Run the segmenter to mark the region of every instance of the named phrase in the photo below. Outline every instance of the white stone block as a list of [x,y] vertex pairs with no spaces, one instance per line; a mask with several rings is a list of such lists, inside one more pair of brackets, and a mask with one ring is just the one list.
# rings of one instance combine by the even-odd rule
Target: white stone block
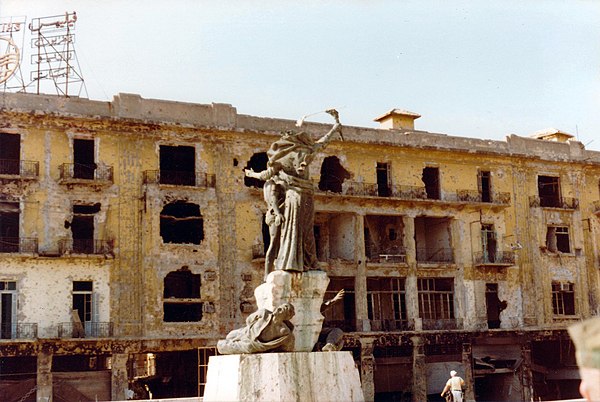
[[203,398],[203,402],[244,401],[300,401],[305,402],[332,401],[364,401],[358,370],[350,352],[341,351],[339,352],[320,352],[272,353],[212,356],[209,361],[206,386]]

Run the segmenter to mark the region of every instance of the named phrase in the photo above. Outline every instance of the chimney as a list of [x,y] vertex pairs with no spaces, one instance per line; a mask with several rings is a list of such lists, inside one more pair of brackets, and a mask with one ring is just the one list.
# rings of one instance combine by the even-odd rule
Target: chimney
[[380,123],[380,129],[393,129],[410,130],[414,130],[414,120],[422,116],[416,113],[401,109],[391,109],[391,110],[373,120]]
[[537,131],[529,137],[548,141],[550,141],[565,143],[570,139],[575,137],[573,135],[557,129],[553,128],[548,128],[543,130]]

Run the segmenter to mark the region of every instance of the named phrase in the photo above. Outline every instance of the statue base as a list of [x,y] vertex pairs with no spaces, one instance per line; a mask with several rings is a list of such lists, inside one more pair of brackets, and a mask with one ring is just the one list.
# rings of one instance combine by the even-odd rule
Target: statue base
[[268,274],[266,281],[255,289],[254,293],[258,308],[262,308],[272,311],[278,306],[284,303],[291,303],[295,310],[295,316],[290,320],[294,326],[295,347],[294,352],[311,352],[317,341],[321,330],[324,318],[320,311],[329,280],[325,271],[315,271],[298,272],[277,270]]
[[308,402],[327,401],[365,401],[357,368],[350,352],[341,350],[340,352],[321,352],[271,353],[215,356],[210,357],[208,366],[207,381],[203,398],[203,402],[222,401],[304,401]]

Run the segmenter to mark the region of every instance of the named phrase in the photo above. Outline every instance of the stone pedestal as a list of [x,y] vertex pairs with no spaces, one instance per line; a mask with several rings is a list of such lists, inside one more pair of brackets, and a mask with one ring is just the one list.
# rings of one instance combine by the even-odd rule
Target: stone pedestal
[[291,321],[294,325],[295,352],[311,352],[318,339],[324,318],[320,311],[324,296],[329,280],[326,273],[321,271],[294,272],[278,270],[270,273],[264,283],[256,288],[254,293],[259,309],[263,308],[271,311],[278,306],[284,303],[291,303],[295,309],[295,315]]
[[331,401],[364,401],[359,375],[350,352],[341,351],[339,352],[320,352],[272,353],[213,356],[209,360],[206,386],[203,399],[204,402],[223,401],[300,401],[304,402]]

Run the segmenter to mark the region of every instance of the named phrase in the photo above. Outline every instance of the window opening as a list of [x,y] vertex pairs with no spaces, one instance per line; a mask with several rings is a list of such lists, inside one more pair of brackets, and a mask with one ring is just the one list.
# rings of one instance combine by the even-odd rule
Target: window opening
[[344,180],[350,178],[350,174],[341,164],[339,160],[336,156],[327,156],[324,160],[321,166],[321,170],[320,181],[318,186],[321,191],[329,191],[337,193],[342,193],[342,185]]
[[568,227],[553,226],[549,226],[547,230],[546,241],[546,246],[549,251],[554,252],[571,253],[570,249],[569,232]]
[[73,158],[74,160],[73,177],[79,179],[94,179],[95,175],[95,171],[97,166],[95,162],[95,152],[94,148],[95,141],[86,139],[73,139]]
[[454,261],[451,237],[451,219],[434,217],[420,216],[415,218],[415,241],[417,262],[426,264],[451,263]]
[[484,257],[483,261],[489,263],[496,263],[497,244],[496,235],[493,225],[489,224],[481,224],[481,232],[482,246]]
[[381,262],[406,263],[406,254],[402,236],[404,225],[402,216],[378,216],[374,215],[365,217],[365,249],[368,260],[372,262]]
[[202,347],[198,349],[198,395],[203,396],[207,380],[207,374],[209,358],[217,354],[216,348],[212,347]]
[[491,191],[491,171],[480,171],[478,175],[478,181],[480,196],[482,202],[492,202]]
[[552,282],[552,291],[553,311],[554,315],[558,316],[567,315],[575,315],[575,305],[574,284],[567,282]]
[[166,322],[196,322],[202,320],[202,304],[200,301],[200,295],[201,279],[199,274],[192,274],[186,265],[180,269],[169,273],[164,279],[163,306],[163,320]]
[[540,206],[545,207],[561,207],[560,196],[560,184],[559,177],[545,176],[538,176],[538,192],[540,200]]
[[164,243],[169,243],[184,244],[188,243],[195,244],[200,244],[204,237],[203,226],[203,219],[200,212],[200,208],[197,204],[189,203],[182,201],[175,201],[164,206],[160,214],[160,234]]
[[355,279],[352,277],[331,277],[327,290],[324,297],[324,301],[328,301],[334,298],[337,293],[343,289],[345,293],[343,299],[323,311],[324,319],[323,327],[332,328],[339,328],[345,332],[354,332],[356,327],[355,322],[356,318],[355,307]]
[[94,237],[94,217],[96,213],[100,211],[100,204],[99,203],[92,205],[73,205],[73,217],[70,225],[73,241],[73,253],[93,254],[95,250]]
[[425,186],[426,195],[428,199],[440,199],[440,187],[439,172],[439,168],[435,167],[426,167],[423,169],[422,180]]
[[[261,172],[267,169],[268,157],[266,152],[262,152],[260,153],[256,153],[251,157],[246,166],[245,169],[251,169],[255,172]],[[250,177],[244,177],[244,186],[251,187],[262,188],[265,182],[266,181]]]
[[405,278],[367,278],[367,298],[368,316],[371,321],[371,328],[376,331],[383,330],[407,329],[407,314],[405,294]]
[[0,174],[16,175],[20,174],[20,135],[16,134],[0,133]]
[[0,339],[12,339],[17,337],[17,325],[16,321],[17,311],[17,301],[16,282],[12,281],[0,281]]
[[486,291],[485,295],[486,299],[486,304],[487,318],[488,328],[491,329],[500,328],[501,321],[500,320],[500,314],[502,310],[506,307],[506,302],[501,302],[498,296],[498,283],[486,283]]
[[[73,281],[72,301],[73,321],[73,337],[81,337],[85,336],[81,332],[85,331],[85,334],[89,335],[93,335],[93,322],[97,322],[97,311],[94,306],[95,301],[93,297],[93,281]],[[83,328],[81,328],[81,324],[83,324]]]
[[418,279],[419,305],[419,311],[420,317],[424,320],[447,320],[454,319],[453,279],[426,278],[428,279]]
[[160,167],[160,184],[167,184],[193,186],[196,184],[195,165],[195,148],[192,146],[173,146],[161,145],[159,149]]
[[391,183],[390,164],[388,163],[377,162],[376,169],[377,182],[377,186],[378,196],[383,197],[389,197],[391,194]]
[[6,253],[19,252],[20,239],[19,238],[19,231],[20,211],[18,203],[6,202],[0,202],[0,252]]

